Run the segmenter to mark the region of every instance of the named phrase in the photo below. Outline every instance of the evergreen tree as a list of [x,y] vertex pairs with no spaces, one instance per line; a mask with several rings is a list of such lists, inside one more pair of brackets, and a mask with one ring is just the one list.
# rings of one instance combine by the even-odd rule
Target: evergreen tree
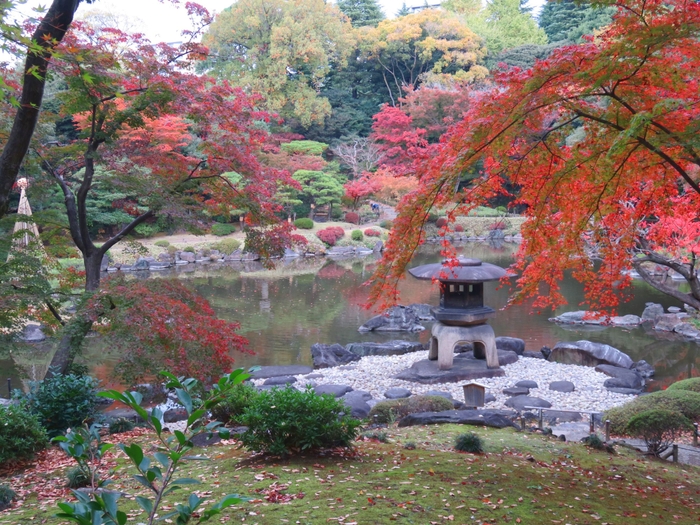
[[573,43],[581,42],[582,36],[592,34],[597,30],[609,24],[615,11],[615,7],[595,7],[585,2],[577,2],[573,0],[546,1],[539,18],[539,25],[545,32],[550,42]]
[[376,26],[385,16],[376,0],[338,0],[337,5],[342,12],[348,16],[351,20],[353,27],[372,26]]
[[405,16],[410,14],[411,12],[406,5],[405,1],[397,12],[396,15],[397,18]]

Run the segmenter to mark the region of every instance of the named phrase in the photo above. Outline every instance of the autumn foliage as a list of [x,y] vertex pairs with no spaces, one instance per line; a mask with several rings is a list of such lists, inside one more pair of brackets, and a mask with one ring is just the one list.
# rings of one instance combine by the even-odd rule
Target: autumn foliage
[[339,227],[329,227],[318,231],[316,235],[321,241],[330,246],[334,246],[338,240],[344,236],[344,232],[343,228]]

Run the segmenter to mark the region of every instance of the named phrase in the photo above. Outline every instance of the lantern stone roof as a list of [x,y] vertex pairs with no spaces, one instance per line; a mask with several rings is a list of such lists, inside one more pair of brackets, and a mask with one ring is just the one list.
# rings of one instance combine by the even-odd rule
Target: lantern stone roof
[[507,274],[506,270],[496,265],[482,262],[480,259],[468,258],[458,258],[458,265],[454,266],[449,265],[447,258],[440,263],[429,264],[416,267],[408,270],[411,275],[417,279],[428,280],[437,279],[441,281],[453,283],[477,283],[491,281],[500,279]]

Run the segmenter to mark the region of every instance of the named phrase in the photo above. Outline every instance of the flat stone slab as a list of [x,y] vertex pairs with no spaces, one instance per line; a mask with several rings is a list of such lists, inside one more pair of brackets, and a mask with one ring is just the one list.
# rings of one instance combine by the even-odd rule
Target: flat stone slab
[[272,377],[281,376],[304,375],[312,373],[314,369],[308,366],[298,365],[282,365],[280,366],[263,366],[258,370],[251,374],[252,379],[264,379]]
[[469,359],[455,359],[452,368],[448,370],[438,370],[438,360],[433,361],[425,359],[415,362],[410,368],[394,376],[397,379],[416,382],[423,384],[449,383],[482,378],[502,377],[506,373],[500,368],[488,369],[485,360]]
[[266,385],[284,385],[296,383],[297,381],[296,377],[292,376],[277,376],[266,379],[263,384]]
[[398,423],[399,427],[434,424],[460,424],[491,427],[495,428],[516,427],[511,418],[515,417],[515,413],[510,411],[488,410],[449,410],[451,411],[414,413],[404,417]]
[[391,388],[386,391],[384,395],[386,399],[396,399],[407,398],[412,395],[411,391],[405,388],[395,387],[396,388]]
[[528,380],[521,380],[513,386],[518,387],[530,389],[534,389],[538,388],[538,384],[536,381]]
[[544,355],[539,351],[525,351],[522,356],[524,357],[538,359],[546,359]]
[[549,390],[566,393],[575,392],[575,386],[572,382],[568,381],[554,381],[549,384]]
[[505,405],[518,411],[529,410],[525,407],[551,408],[552,404],[547,401],[540,398],[529,396],[516,396],[508,399],[505,403]]
[[529,392],[529,388],[519,387],[509,387],[504,389],[503,388],[502,393],[509,396],[514,396],[527,395],[531,392]]
[[326,394],[330,394],[338,398],[343,396],[353,390],[350,386],[344,385],[322,384],[324,385],[318,385],[314,387],[314,392],[319,395]]
[[393,340],[383,343],[370,342],[352,343],[346,345],[345,349],[350,353],[359,356],[371,356],[378,355],[382,356],[401,355],[408,353],[425,350],[424,344],[417,342],[398,340]]
[[596,366],[600,364],[608,364],[630,369],[634,363],[628,355],[609,345],[583,340],[574,342],[560,342],[555,345],[549,356],[549,360],[565,364],[574,364],[586,366]]

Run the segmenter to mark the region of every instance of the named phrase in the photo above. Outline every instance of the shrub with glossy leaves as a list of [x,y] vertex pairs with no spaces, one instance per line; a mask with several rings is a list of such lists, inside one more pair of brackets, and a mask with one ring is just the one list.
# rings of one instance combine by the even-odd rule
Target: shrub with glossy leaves
[[341,239],[344,235],[344,230],[340,227],[329,227],[321,230],[316,233],[316,236],[323,242],[329,246],[334,246],[340,238]]
[[80,426],[85,422],[93,419],[97,412],[97,391],[98,381],[88,376],[71,374],[63,375],[59,374],[39,382],[31,382],[29,392],[20,397],[27,410],[36,415],[40,423],[52,437],[62,433],[68,428]]
[[295,220],[294,222],[294,226],[300,229],[312,229],[314,225],[314,223],[312,219],[308,218],[304,217],[306,218],[300,218]]
[[217,420],[227,424],[241,424],[243,414],[245,411],[259,395],[258,390],[250,383],[241,383],[231,389],[223,400],[212,409],[211,414]]
[[48,437],[36,416],[30,413],[19,405],[0,406],[0,466],[11,461],[31,459],[37,451],[44,449],[48,444]]
[[693,429],[691,421],[682,414],[678,412],[664,409],[653,409],[646,410],[632,417],[627,426],[627,431],[631,436],[643,439],[648,447],[648,453],[653,455],[658,456],[671,446],[675,440],[679,438],[683,433]]
[[385,424],[394,422],[412,413],[425,412],[437,412],[449,410],[453,410],[454,406],[452,402],[444,397],[436,396],[412,396],[408,398],[382,401],[374,405],[371,409],[368,418],[374,423]]
[[263,390],[242,415],[242,423],[249,428],[240,436],[244,446],[251,450],[279,456],[285,456],[313,450],[336,447],[349,447],[356,436],[360,422],[348,415],[350,411],[343,402],[330,395],[318,395],[308,387],[304,392],[293,388]]
[[351,239],[354,241],[362,241],[364,237],[363,232],[360,230],[353,230],[351,233]]
[[457,436],[455,442],[455,449],[459,451],[475,454],[479,454],[482,453],[484,448],[482,439],[476,433],[465,433]]

